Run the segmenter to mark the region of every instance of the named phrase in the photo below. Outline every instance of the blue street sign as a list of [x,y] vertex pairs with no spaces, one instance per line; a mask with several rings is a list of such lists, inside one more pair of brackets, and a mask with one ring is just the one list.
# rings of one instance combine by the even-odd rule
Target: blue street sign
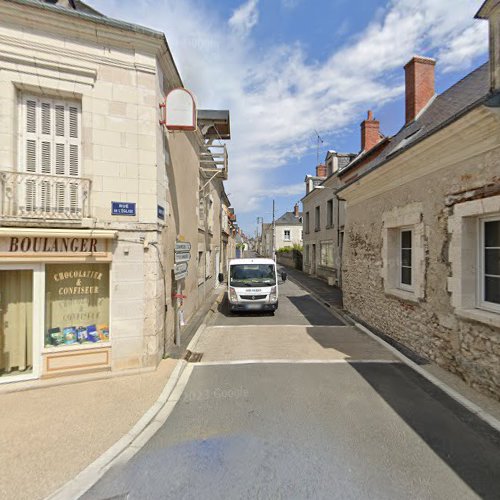
[[126,202],[111,202],[112,206],[111,210],[111,214],[113,215],[136,216],[136,203]]
[[165,208],[160,205],[158,205],[157,208],[157,215],[159,219],[164,220],[165,218]]

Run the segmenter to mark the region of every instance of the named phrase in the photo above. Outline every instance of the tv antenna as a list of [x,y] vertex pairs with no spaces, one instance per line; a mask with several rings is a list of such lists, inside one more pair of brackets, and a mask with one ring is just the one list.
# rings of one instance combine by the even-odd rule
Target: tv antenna
[[324,141],[323,140],[316,129],[314,131],[317,137],[317,161],[316,165],[319,165],[319,156],[320,142],[322,145]]

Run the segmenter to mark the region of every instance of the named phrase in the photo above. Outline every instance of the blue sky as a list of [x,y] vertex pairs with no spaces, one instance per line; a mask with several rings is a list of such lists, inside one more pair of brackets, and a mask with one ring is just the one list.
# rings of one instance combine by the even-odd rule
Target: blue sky
[[230,144],[230,178],[226,187],[242,228],[249,236],[254,234],[258,215],[270,221],[273,197],[276,201],[278,217],[304,195],[303,178],[314,171],[316,160],[316,128],[324,140],[320,150],[321,161],[328,149],[346,152],[358,152],[360,147],[359,125],[369,108],[373,110],[385,135],[394,134],[404,121],[404,64],[415,54],[437,58],[436,87],[440,93],[487,59],[487,22],[473,19],[483,0],[315,0],[110,0],[87,0],[91,5],[107,15],[158,29],[165,33],[185,85],[195,93],[200,108],[230,109],[233,135]]

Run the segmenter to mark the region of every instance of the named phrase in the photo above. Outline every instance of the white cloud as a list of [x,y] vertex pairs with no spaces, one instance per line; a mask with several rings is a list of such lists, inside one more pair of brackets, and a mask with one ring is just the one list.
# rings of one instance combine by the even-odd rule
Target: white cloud
[[389,0],[385,8],[380,10],[371,23],[354,38],[348,38],[345,46],[338,48],[324,63],[311,62],[298,42],[285,45],[259,45],[249,33],[258,21],[257,0],[248,0],[233,12],[229,20],[220,17],[208,1],[203,8],[198,0],[127,0],[90,0],[93,5],[109,15],[153,27],[165,32],[186,86],[195,91],[201,108],[231,109],[232,138],[230,142],[230,176],[228,189],[237,212],[248,212],[260,209],[267,197],[302,194],[302,188],[283,177],[280,183],[271,184],[272,170],[315,149],[311,134],[315,128],[323,135],[342,133],[347,126],[359,123],[368,108],[376,109],[400,96],[403,91],[403,66],[414,54],[438,56],[438,71],[470,69],[471,59],[487,51],[487,22],[472,20],[482,0]]
[[253,27],[257,24],[259,16],[258,7],[258,0],[247,0],[247,2],[243,4],[234,11],[228,22],[228,23],[231,28],[237,35],[245,37],[249,34]]

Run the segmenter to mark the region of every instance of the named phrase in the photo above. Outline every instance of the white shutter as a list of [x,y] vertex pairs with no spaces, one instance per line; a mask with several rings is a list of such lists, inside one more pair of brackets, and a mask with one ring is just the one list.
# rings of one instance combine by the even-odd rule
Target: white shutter
[[[80,131],[81,108],[78,103],[26,95],[22,97],[21,110],[22,135],[19,168],[21,172],[51,176],[81,177],[80,167],[81,162]],[[78,182],[59,181],[53,178],[42,178],[32,177],[24,180],[21,187],[22,191],[21,198],[24,202],[24,209],[30,212],[37,211],[62,213],[67,212],[76,213],[79,209],[79,186]]]

